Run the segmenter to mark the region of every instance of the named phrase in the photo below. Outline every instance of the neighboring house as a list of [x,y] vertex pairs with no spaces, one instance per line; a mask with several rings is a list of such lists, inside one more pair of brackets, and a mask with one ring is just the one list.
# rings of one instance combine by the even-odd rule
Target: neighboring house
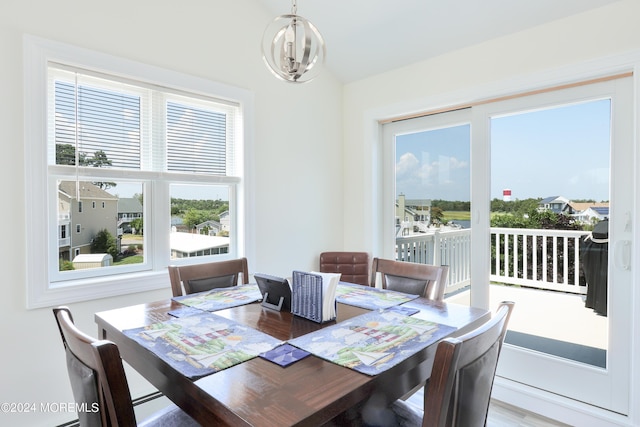
[[404,194],[400,194],[395,204],[396,210],[396,232],[400,235],[405,235],[409,234],[416,228],[420,231],[426,231],[431,221],[431,200],[427,199],[406,199]]
[[100,230],[105,229],[115,237],[117,233],[118,198],[92,183],[79,181],[79,192],[76,187],[76,181],[61,181],[58,187],[58,204],[59,208],[58,217],[59,257],[65,260],[73,260],[77,255],[90,253],[92,240]]
[[219,216],[219,220],[221,228],[220,231],[223,231],[230,232],[230,219],[229,212],[227,211],[223,211]]
[[172,216],[171,219],[171,232],[191,232],[188,227],[184,224],[183,218],[182,218],[178,216]]
[[562,212],[573,217],[578,221],[582,223],[594,224],[609,217],[609,202],[594,203],[582,202],[581,203],[569,202]]
[[569,200],[561,196],[551,196],[553,197],[548,197],[544,199],[539,202],[538,211],[551,211],[555,213],[562,213],[569,202]]
[[198,234],[202,234],[211,236],[215,236],[220,232],[222,227],[220,223],[212,220],[209,220],[202,223],[196,225],[196,230]]
[[97,254],[80,254],[73,258],[73,264],[76,270],[80,269],[97,268],[111,266],[113,263],[113,258],[111,255],[104,253],[99,253]]
[[143,218],[143,207],[138,198],[118,198],[118,228],[127,229],[131,229],[131,221],[137,218]]
[[195,233],[173,232],[170,235],[171,259],[211,255],[228,253],[229,249],[229,238],[220,236],[209,236]]

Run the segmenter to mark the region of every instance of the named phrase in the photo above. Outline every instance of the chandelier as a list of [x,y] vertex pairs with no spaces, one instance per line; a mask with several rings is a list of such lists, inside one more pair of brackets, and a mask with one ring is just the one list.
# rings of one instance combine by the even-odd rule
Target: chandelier
[[297,14],[297,1],[293,0],[291,14],[277,16],[265,30],[262,42],[262,50],[263,58],[269,70],[278,78],[288,82],[299,83],[310,81],[318,75],[325,59],[326,52],[323,38],[315,26],[306,19]]

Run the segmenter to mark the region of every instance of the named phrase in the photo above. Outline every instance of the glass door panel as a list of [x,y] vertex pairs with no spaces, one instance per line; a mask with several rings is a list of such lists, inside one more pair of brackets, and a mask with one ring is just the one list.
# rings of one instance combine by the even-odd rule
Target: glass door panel
[[491,217],[490,222],[490,300],[493,309],[501,299],[516,301],[498,371],[500,376],[566,397],[622,413],[628,412],[631,275],[623,263],[614,263],[613,249],[631,241],[629,221],[634,197],[632,186],[626,185],[633,178],[632,116],[630,78],[512,100],[481,107],[482,114],[489,123]]
[[393,200],[392,220],[394,225],[393,237],[388,247],[393,247],[393,259],[409,262],[449,266],[446,295],[460,294],[456,302],[469,304],[471,215],[470,190],[470,134],[469,111],[462,110],[386,125],[385,147],[388,151],[388,156],[394,160],[393,170],[394,178],[390,196],[384,200]]
[[[603,99],[582,103],[491,118],[491,195],[492,258],[491,262],[492,292],[494,298],[514,300],[519,308],[512,318],[506,342],[528,349],[606,369],[608,319],[606,313],[608,250],[607,236],[586,240],[596,225],[607,233],[610,206],[609,181],[611,99]],[[601,295],[596,304],[584,304],[588,293]]]

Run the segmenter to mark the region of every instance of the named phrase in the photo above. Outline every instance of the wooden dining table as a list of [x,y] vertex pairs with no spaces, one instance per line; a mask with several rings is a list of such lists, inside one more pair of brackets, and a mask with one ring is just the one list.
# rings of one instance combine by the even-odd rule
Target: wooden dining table
[[[386,405],[420,386],[429,378],[437,342],[432,344],[389,369],[377,375],[367,375],[311,355],[284,368],[263,358],[258,357],[196,380],[189,379],[153,353],[125,335],[123,331],[165,321],[172,317],[167,313],[181,308],[181,304],[170,299],[105,311],[94,314],[100,337],[116,343],[124,360],[168,398],[204,426],[320,426],[332,420],[338,420],[335,425],[358,424],[351,417],[350,409],[374,400],[379,405]],[[365,309],[338,303],[336,321],[320,324],[297,316],[263,307],[260,303],[253,303],[214,312],[219,315],[284,341],[299,337],[369,311]],[[421,310],[414,315],[426,320],[456,328],[451,336],[461,334],[478,326],[491,316],[487,310],[449,303],[438,303],[420,297],[402,305]]]

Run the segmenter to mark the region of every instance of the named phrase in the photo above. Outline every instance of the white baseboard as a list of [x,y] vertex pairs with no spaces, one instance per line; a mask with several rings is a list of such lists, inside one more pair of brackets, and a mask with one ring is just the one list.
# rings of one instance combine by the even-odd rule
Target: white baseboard
[[493,399],[543,416],[572,426],[589,427],[633,427],[633,421],[627,416],[609,411],[535,388],[500,377],[496,377],[492,394]]

